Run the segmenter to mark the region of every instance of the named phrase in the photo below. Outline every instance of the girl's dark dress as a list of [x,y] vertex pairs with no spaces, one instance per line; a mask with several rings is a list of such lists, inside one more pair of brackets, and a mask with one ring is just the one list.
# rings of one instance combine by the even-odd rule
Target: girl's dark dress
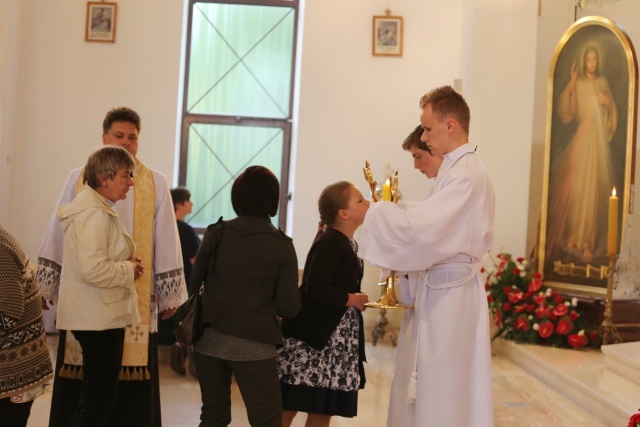
[[360,293],[363,271],[363,263],[357,256],[357,243],[338,231],[329,227],[312,246],[306,260],[300,291],[302,303],[302,308],[298,316],[284,323],[285,346],[279,350],[277,359],[283,399],[284,410],[352,417],[357,414],[357,401],[358,389],[364,388],[365,380],[363,365],[365,359],[362,313],[353,307],[346,307],[349,293]]

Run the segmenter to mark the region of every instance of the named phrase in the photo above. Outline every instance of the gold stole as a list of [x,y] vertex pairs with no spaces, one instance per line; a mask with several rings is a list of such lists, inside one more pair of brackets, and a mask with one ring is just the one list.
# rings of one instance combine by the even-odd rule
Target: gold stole
[[[126,327],[123,350],[122,367],[119,377],[120,380],[149,380],[148,359],[149,331],[151,312],[152,271],[154,239],[155,184],[152,172],[136,158],[135,184],[133,188],[134,194],[133,240],[136,247],[135,255],[142,259],[146,267],[143,276],[134,282],[138,297],[138,308],[142,322]],[[64,364],[60,371],[59,376],[75,379],[82,379],[82,355],[80,346],[71,331],[67,331],[66,336]],[[76,195],[84,188],[83,179],[83,168],[76,186]]]

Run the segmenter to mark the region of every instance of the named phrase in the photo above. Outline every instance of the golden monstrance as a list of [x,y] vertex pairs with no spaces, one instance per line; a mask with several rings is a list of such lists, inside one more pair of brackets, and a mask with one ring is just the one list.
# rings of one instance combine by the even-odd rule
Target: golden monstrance
[[[399,199],[400,195],[398,188],[398,171],[396,170],[394,175],[388,178],[383,185],[380,193],[377,188],[377,183],[374,179],[371,171],[369,162],[367,160],[363,169],[364,175],[371,189],[372,200],[376,202],[382,199],[396,203]],[[397,278],[394,270],[391,270],[389,275],[386,279],[379,283],[379,286],[384,286],[385,290],[381,298],[375,302],[366,303],[364,306],[381,309],[413,309],[415,305],[409,304],[405,304],[399,301],[395,292],[395,286],[397,282]]]

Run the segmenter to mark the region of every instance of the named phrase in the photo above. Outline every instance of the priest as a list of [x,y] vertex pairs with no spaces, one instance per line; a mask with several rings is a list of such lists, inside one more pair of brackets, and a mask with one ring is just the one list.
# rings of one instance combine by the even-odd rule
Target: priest
[[[415,304],[415,310],[407,310],[403,317],[393,375],[387,427],[438,426],[465,426],[486,427],[493,426],[490,338],[486,296],[482,278],[476,265],[490,249],[493,242],[494,190],[484,165],[474,147],[469,142],[470,110],[464,98],[448,85],[433,90],[422,97],[420,104],[421,109],[422,141],[433,156],[443,156],[431,195],[407,211],[390,202],[380,202],[371,205],[359,230],[359,256],[374,265],[401,273],[400,286],[404,300]],[[410,150],[414,158],[421,154],[416,150]],[[422,164],[414,160],[414,165],[418,168]]]
[[[172,201],[165,176],[147,167],[136,158],[133,192],[124,200],[114,206],[136,246],[135,256],[141,259],[146,268],[141,278],[135,281],[141,322],[130,326],[125,331],[122,365],[116,406],[107,426],[161,427],[161,417],[157,349],[158,311],[164,319],[172,316],[187,296],[180,245]],[[82,356],[79,344],[68,331],[61,331],[60,335],[49,427],[68,427],[79,398],[82,384]],[[39,253],[37,274],[46,305],[56,304],[59,290],[63,250],[63,231],[55,215],[58,206],[71,202],[82,189],[82,167],[71,171],[53,213]],[[139,115],[131,108],[121,107],[109,111],[103,122],[102,144],[123,147],[136,157],[141,123]]]

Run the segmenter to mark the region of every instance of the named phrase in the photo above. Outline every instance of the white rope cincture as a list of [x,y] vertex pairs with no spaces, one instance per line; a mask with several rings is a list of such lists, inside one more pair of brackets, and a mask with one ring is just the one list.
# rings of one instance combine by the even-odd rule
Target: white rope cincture
[[413,371],[410,377],[408,388],[407,397],[407,403],[410,404],[415,404],[416,401],[417,373],[416,371]]

